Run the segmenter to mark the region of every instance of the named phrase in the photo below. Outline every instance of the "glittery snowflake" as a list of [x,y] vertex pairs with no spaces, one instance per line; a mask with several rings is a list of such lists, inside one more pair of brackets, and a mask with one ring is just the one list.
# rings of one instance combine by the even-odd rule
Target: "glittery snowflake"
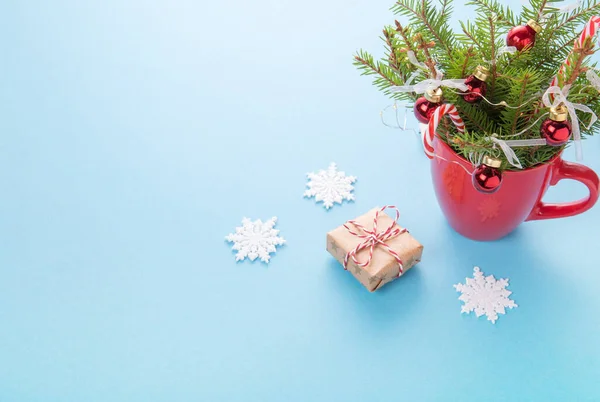
[[512,292],[507,290],[508,283],[508,279],[502,279],[496,280],[493,275],[485,277],[479,267],[474,267],[474,278],[466,278],[466,284],[457,284],[453,286],[457,291],[463,293],[458,299],[464,302],[461,311],[463,313],[469,313],[474,311],[477,317],[479,317],[485,314],[488,320],[495,323],[498,318],[498,314],[505,314],[505,308],[511,309],[517,307],[515,301],[508,299]]
[[327,170],[321,170],[317,173],[314,172],[307,175],[309,180],[307,184],[308,189],[304,192],[304,196],[309,198],[314,197],[316,202],[323,202],[324,207],[327,209],[331,208],[336,203],[340,204],[345,200],[354,200],[354,196],[352,192],[354,188],[352,185],[357,179],[352,176],[346,176],[344,172],[338,171],[335,163],[331,163]]
[[257,258],[268,264],[270,259],[270,254],[276,252],[276,247],[284,244],[285,240],[278,236],[279,230],[273,229],[278,219],[274,217],[264,222],[260,220],[252,221],[246,217],[242,221],[242,226],[236,228],[236,233],[227,235],[225,239],[229,242],[234,243],[232,249],[239,251],[236,255],[236,261],[241,261],[248,257],[252,262]]

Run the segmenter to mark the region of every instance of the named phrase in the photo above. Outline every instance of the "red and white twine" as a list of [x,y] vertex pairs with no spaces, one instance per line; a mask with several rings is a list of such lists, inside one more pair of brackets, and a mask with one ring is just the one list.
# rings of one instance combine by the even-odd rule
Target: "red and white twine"
[[[600,27],[600,16],[592,16],[584,28],[576,42],[576,47],[582,47],[587,39],[591,39],[595,36],[598,31]],[[569,54],[564,64],[560,68],[558,73],[553,79],[550,86],[558,86],[559,80],[559,75],[563,74],[565,70],[571,63],[569,58],[571,54]]]
[[448,115],[449,116],[459,132],[464,133],[465,125],[456,108],[453,104],[446,103],[437,108],[431,118],[430,118],[428,126],[424,133],[423,140],[425,153],[430,159],[434,158],[433,140],[436,134],[437,128],[443,116]]
[[[373,223],[373,230],[367,230],[364,226],[353,220],[347,222],[344,226],[352,235],[364,240],[351,251],[346,254],[343,266],[346,271],[350,259],[358,266],[362,268],[369,266],[372,260],[374,250],[376,246],[381,246],[390,254],[394,257],[399,266],[398,277],[403,274],[403,263],[400,256],[385,242],[406,232],[405,228],[401,229],[397,224],[400,214],[398,209],[394,206],[385,206],[376,211]],[[396,218],[385,231],[378,233],[377,230],[379,214],[384,212],[387,209],[392,209],[396,211]],[[357,257],[357,253],[368,248],[369,252],[367,260],[363,262],[358,261]],[[355,231],[348,226],[353,225],[357,230]]]

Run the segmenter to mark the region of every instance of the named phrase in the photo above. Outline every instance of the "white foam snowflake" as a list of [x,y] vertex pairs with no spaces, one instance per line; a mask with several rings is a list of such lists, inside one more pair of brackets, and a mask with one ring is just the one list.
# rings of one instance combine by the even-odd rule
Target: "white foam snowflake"
[[269,263],[270,258],[270,254],[276,252],[276,246],[281,246],[286,242],[283,238],[278,236],[279,230],[274,229],[278,217],[274,217],[264,222],[260,220],[252,221],[247,218],[243,218],[242,222],[242,226],[236,228],[235,233],[227,235],[225,239],[229,242],[234,243],[232,249],[239,251],[236,255],[236,261],[241,261],[248,257],[252,261],[259,257],[262,262]]
[[463,294],[458,298],[465,303],[461,309],[461,313],[469,313],[474,311],[477,317],[479,317],[485,314],[488,320],[495,323],[498,318],[498,314],[505,314],[505,308],[513,309],[518,305],[512,300],[508,298],[512,292],[507,290],[508,283],[508,279],[502,279],[496,280],[493,275],[485,277],[479,267],[474,267],[474,273],[473,278],[466,278],[466,284],[461,283],[454,285],[455,289]]
[[304,193],[304,197],[310,198],[314,196],[316,202],[323,202],[324,207],[327,209],[331,208],[336,203],[340,204],[345,200],[354,200],[354,196],[352,192],[354,188],[352,185],[357,179],[352,176],[346,176],[345,172],[338,171],[335,163],[331,163],[328,169],[307,174],[309,181],[307,184],[308,189]]

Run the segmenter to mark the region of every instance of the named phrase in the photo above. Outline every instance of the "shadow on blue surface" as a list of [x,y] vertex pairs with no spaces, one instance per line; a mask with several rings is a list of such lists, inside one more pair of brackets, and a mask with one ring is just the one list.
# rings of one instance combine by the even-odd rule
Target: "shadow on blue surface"
[[344,270],[337,260],[331,257],[327,265],[327,270],[331,286],[338,288],[336,293],[344,297],[349,309],[353,309],[361,318],[368,322],[374,321],[380,324],[393,325],[404,320],[414,307],[418,305],[417,300],[424,295],[419,289],[423,286],[422,275],[418,264],[407,272],[400,278],[384,286],[376,292],[369,292],[351,273]]

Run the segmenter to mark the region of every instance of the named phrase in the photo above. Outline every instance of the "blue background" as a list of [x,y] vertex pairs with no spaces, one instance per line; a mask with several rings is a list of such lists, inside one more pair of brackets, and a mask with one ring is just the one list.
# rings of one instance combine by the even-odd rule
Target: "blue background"
[[[393,20],[388,1],[257,0],[250,2],[126,0],[94,1],[4,1],[0,10],[1,82],[0,141],[0,401],[483,401],[600,401],[600,314],[598,246],[599,206],[578,217],[525,224],[505,240],[481,244],[459,237],[446,224],[433,194],[428,163],[415,136],[382,126],[377,113],[389,103],[351,64],[352,52],[362,47],[381,55],[380,28]],[[400,206],[402,223],[426,246],[423,262],[403,278],[371,295],[325,252],[325,233],[347,220],[386,202]],[[508,278],[518,306],[495,324],[461,313],[454,285],[471,275],[475,264],[487,274]],[[254,219],[278,216],[281,235],[288,240],[269,264],[238,262],[223,238],[246,216]],[[356,201],[327,211],[302,197],[307,172],[324,168],[332,161],[357,178]],[[547,195],[550,200],[568,201],[586,194],[582,185],[563,181]],[[585,141],[585,163],[600,172],[600,137]],[[457,14],[468,15],[459,4]]]

